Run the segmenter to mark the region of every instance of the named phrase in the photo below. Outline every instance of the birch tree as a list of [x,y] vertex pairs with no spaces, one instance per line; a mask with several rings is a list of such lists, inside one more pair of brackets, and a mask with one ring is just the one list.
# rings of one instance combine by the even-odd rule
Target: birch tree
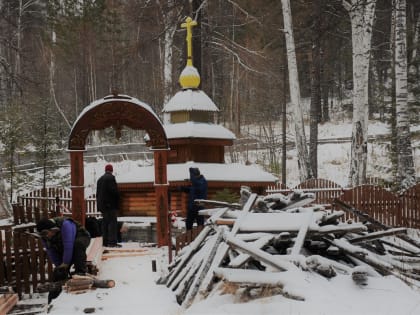
[[309,149],[309,158],[314,177],[317,177],[318,169],[318,123],[320,122],[321,110],[321,97],[320,74],[320,47],[321,41],[320,37],[321,23],[321,4],[320,0],[314,1],[312,5],[313,13],[312,17],[313,23],[313,27],[311,31],[312,52],[311,53],[312,58],[311,69],[311,93],[310,116],[310,136]]
[[[178,17],[179,13],[175,4],[175,0],[161,1],[158,0],[157,2],[159,6],[160,13],[162,17],[163,27],[164,25],[164,33],[162,45],[163,54],[163,89],[164,93],[163,98],[163,103],[166,104],[170,99],[173,95],[173,60],[172,58],[173,54],[173,50],[174,36],[176,31],[178,27]],[[169,115],[164,117],[165,123],[169,119]]]
[[400,189],[406,189],[415,184],[415,173],[410,133],[410,125],[407,100],[408,100],[407,73],[407,40],[406,17],[406,0],[395,0],[395,16],[396,20],[395,29],[395,84],[396,106],[396,122],[397,148],[397,182]]
[[372,30],[375,14],[376,0],[343,0],[343,4],[350,16],[352,35],[353,84],[353,120],[351,150],[349,181],[349,185],[353,187],[362,184],[366,182],[367,150],[368,110],[368,85]]
[[306,142],[304,127],[303,114],[301,106],[300,90],[297,65],[293,32],[291,9],[289,0],[281,0],[283,12],[284,28],[286,43],[289,78],[290,97],[293,108],[292,117],[292,121],[294,122],[295,136],[300,181],[304,181],[314,176],[313,175],[309,161],[309,157]]

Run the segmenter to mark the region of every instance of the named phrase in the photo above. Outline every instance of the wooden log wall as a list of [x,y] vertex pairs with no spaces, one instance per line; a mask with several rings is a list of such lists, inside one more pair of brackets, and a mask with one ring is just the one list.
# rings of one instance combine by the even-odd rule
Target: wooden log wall
[[149,190],[143,190],[141,194],[135,191],[131,191],[121,192],[121,196],[120,215],[125,216],[156,216],[156,208],[155,191],[151,189]]

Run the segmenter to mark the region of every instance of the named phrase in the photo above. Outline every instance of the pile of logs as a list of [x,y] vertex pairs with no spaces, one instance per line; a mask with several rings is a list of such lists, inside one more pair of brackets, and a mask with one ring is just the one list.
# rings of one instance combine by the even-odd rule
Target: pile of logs
[[[388,275],[393,275],[411,285],[420,287],[420,244],[415,237],[409,237],[406,228],[393,228],[383,225],[366,214],[348,205],[340,203],[340,210],[328,210],[323,206],[310,204],[315,200],[314,194],[296,191],[288,195],[276,194],[262,197],[242,188],[241,193],[241,202],[233,204],[206,200],[195,200],[207,208],[199,212],[208,217],[204,228],[191,244],[182,249],[168,268],[168,274],[160,281],[175,292],[178,303],[186,308],[196,301],[206,297],[212,290],[229,288],[234,291],[240,288],[244,294],[259,291],[267,295],[267,288],[274,294],[281,294],[291,299],[304,300],[306,296],[298,289],[305,280],[305,272],[314,272],[329,279],[339,274],[348,274],[358,286],[367,285],[369,277]],[[344,221],[344,216],[347,212],[360,221],[353,220]]]
[[112,288],[116,285],[114,280],[105,280],[99,279],[91,275],[81,276],[83,275],[73,275],[69,280],[54,282],[48,282],[41,284],[39,284],[36,291],[40,293],[55,291],[62,289],[64,289],[64,292],[77,294],[84,293],[90,290],[98,288]]

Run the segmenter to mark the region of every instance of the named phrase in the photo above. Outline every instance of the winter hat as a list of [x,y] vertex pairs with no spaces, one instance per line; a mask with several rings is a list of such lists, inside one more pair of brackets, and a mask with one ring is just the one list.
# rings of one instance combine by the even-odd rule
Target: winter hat
[[48,230],[52,228],[56,227],[54,220],[46,218],[42,218],[37,224],[36,227],[38,232],[40,232],[44,230]]
[[200,171],[199,169],[194,167],[190,167],[189,170],[191,175],[195,176],[199,176],[200,175]]
[[105,167],[105,172],[113,172],[113,166],[111,164],[107,164]]

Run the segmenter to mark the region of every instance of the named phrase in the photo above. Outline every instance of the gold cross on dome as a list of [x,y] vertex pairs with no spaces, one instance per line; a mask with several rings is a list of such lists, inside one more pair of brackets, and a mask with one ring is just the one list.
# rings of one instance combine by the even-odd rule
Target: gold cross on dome
[[182,28],[186,28],[187,32],[186,40],[187,42],[187,64],[188,66],[192,66],[193,65],[192,60],[192,27],[193,27],[197,25],[197,22],[193,20],[192,19],[191,17],[187,17],[185,23],[182,23],[181,26]]

